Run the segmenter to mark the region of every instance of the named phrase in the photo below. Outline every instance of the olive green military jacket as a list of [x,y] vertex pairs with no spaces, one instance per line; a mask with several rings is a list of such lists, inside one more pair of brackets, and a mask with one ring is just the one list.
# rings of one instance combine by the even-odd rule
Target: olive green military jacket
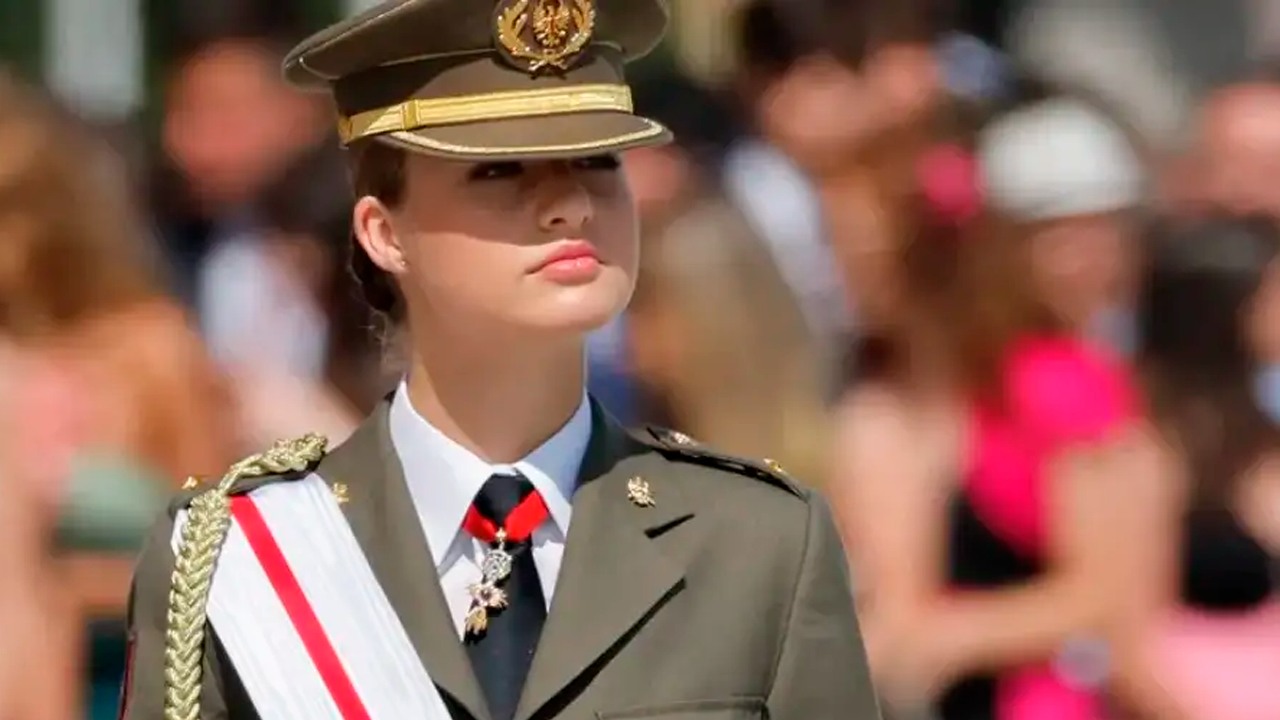
[[[873,720],[879,716],[851,598],[844,555],[826,504],[770,467],[713,454],[675,433],[652,431],[633,437],[595,405],[593,432],[573,502],[574,515],[552,604],[516,720],[620,720],[631,718],[674,720]],[[345,484],[344,513],[418,654],[457,720],[489,720],[490,716],[450,616],[399,461],[391,446],[385,404],[347,441],[322,459],[315,471],[332,485]],[[161,720],[165,715],[165,634],[173,558],[170,541],[175,513],[193,496],[188,493],[158,524],[136,571],[130,608],[131,658],[121,713],[126,720]],[[205,637],[200,719],[246,720],[259,718],[210,627]],[[646,480],[653,504],[638,502],[627,481],[638,477]],[[289,482],[287,475],[242,483],[234,492],[244,492],[265,482]]]

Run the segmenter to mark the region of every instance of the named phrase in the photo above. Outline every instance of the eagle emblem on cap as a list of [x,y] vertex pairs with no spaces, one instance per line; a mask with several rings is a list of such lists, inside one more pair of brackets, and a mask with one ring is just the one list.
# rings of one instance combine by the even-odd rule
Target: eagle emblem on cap
[[495,14],[494,31],[498,46],[509,61],[532,74],[548,68],[567,70],[591,41],[595,27],[596,9],[592,0],[500,0]]

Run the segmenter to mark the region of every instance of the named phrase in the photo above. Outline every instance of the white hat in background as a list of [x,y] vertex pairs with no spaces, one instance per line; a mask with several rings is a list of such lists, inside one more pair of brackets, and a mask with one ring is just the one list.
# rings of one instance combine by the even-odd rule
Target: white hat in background
[[1144,199],[1145,179],[1141,161],[1123,131],[1097,111],[1082,102],[1066,98],[1048,100],[1013,112],[982,131],[977,147],[986,198],[992,206],[1020,220],[1047,220],[1108,212],[1137,207]]

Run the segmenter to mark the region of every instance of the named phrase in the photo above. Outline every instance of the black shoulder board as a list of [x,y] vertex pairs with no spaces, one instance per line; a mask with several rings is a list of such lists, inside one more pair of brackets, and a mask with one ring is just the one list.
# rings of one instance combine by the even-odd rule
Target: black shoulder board
[[[230,497],[247,494],[264,486],[276,483],[300,480],[308,475],[311,468],[301,471],[239,478],[233,482],[225,494]],[[222,478],[207,478],[194,485],[190,481],[178,492],[170,500],[170,513],[188,508],[196,498],[206,493],[216,491]]]
[[221,486],[226,488],[227,496],[245,494],[269,484],[297,480],[307,476],[323,458],[327,445],[325,438],[313,434],[298,438],[278,441],[265,452],[247,457],[233,465],[222,478],[188,478],[177,500],[184,507],[197,496]]
[[171,517],[175,516],[177,512],[188,508],[196,497],[215,486],[217,482],[204,482],[195,478],[191,478],[183,485],[181,490],[171,496],[168,503],[168,512]]
[[711,467],[718,468],[767,482],[800,497],[805,497],[805,492],[785,471],[778,463],[770,459],[754,460],[720,453],[700,443],[682,432],[648,425],[640,434],[642,441],[658,450],[668,457]]
[[302,479],[308,475],[315,465],[301,470],[274,474],[242,478],[234,482],[227,493],[232,496],[246,494],[264,486],[281,482],[288,482]]

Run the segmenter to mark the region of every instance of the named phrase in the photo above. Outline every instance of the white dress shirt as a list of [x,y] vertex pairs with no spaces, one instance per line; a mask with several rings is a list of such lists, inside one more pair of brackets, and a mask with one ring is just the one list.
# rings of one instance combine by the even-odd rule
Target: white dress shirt
[[461,638],[465,616],[470,606],[469,586],[482,579],[480,564],[485,548],[462,529],[463,518],[483,485],[491,475],[520,473],[530,480],[549,508],[549,518],[536,529],[532,537],[534,559],[549,609],[570,524],[572,494],[591,433],[591,409],[585,393],[578,409],[564,427],[529,455],[511,465],[491,464],[444,435],[413,408],[403,381],[393,398],[389,419],[390,435],[401,464],[419,518],[423,527],[455,626]]

